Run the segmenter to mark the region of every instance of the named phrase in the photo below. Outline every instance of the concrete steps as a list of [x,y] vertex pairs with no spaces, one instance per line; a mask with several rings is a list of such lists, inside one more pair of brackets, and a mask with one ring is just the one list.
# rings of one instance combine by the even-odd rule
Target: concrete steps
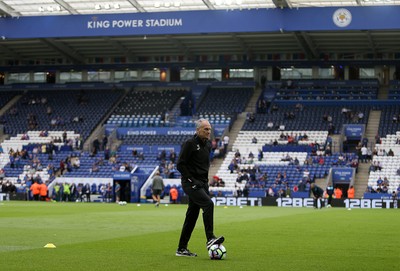
[[[250,99],[246,107],[245,112],[238,114],[237,118],[232,127],[230,131],[224,134],[229,136],[229,142],[227,150],[228,152],[232,150],[233,143],[234,143],[246,120],[247,112],[255,112],[256,104],[257,101],[260,95],[261,95],[262,89],[258,87],[256,87],[251,98]],[[214,159],[213,163],[211,165],[209,172],[209,179],[213,177],[212,176],[216,175],[224,160],[223,158],[217,158],[219,159]]]
[[[367,187],[369,175],[369,169],[370,163],[362,163],[359,161],[358,171],[355,177],[354,187],[355,189],[355,198],[362,198],[363,194]],[[372,151],[375,146],[375,137],[378,131],[381,114],[381,111],[375,110],[371,110],[370,112],[368,121],[364,137],[368,138],[368,146]]]

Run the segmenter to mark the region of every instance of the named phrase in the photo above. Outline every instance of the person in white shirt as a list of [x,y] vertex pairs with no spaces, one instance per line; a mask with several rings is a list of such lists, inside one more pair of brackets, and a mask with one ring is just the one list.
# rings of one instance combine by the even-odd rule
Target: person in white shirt
[[229,141],[229,136],[227,135],[226,134],[223,138],[224,154],[225,155],[226,155],[228,147]]
[[365,163],[367,162],[368,150],[368,149],[364,144],[361,149],[361,160],[364,164]]

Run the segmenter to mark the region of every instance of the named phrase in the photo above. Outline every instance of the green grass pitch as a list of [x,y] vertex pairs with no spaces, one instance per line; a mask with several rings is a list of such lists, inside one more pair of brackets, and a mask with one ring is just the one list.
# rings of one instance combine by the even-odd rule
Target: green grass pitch
[[[398,270],[400,263],[400,239],[399,235],[400,221],[399,211],[392,209],[354,209],[350,211],[344,208],[335,208],[316,210],[309,208],[247,207],[245,208],[215,206],[215,233],[224,235],[226,239],[224,244],[227,249],[227,259],[220,261],[210,261],[205,246],[205,239],[201,213],[188,248],[199,255],[195,258],[176,257],[175,252],[186,209],[185,205],[163,205],[157,208],[149,204],[120,206],[116,204],[89,203],[11,202],[0,202],[0,270],[143,270],[298,270]],[[54,243],[55,249],[43,248],[48,243]]]

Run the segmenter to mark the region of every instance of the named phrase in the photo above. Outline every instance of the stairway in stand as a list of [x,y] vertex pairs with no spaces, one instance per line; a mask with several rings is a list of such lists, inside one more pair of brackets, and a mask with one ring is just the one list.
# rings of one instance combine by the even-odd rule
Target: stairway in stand
[[[247,112],[255,112],[255,109],[256,103],[262,91],[263,90],[259,87],[255,87],[254,93],[253,94],[245,110],[246,111],[239,114],[238,114],[237,118],[232,127],[230,131],[225,133],[225,134],[229,136],[228,152],[232,150],[232,148],[233,144],[242,128],[246,120]],[[222,164],[224,160],[223,158],[221,159],[214,159],[209,171],[209,178],[212,178],[218,171]]]
[[[359,161],[358,171],[355,178],[355,182],[354,186],[355,190],[355,198],[362,198],[363,194],[367,187],[369,175],[369,169],[370,163],[362,163]],[[368,121],[364,137],[368,138],[368,146],[372,151],[375,146],[375,136],[378,131],[380,118],[381,116],[381,111],[375,110],[371,110],[370,112]]]

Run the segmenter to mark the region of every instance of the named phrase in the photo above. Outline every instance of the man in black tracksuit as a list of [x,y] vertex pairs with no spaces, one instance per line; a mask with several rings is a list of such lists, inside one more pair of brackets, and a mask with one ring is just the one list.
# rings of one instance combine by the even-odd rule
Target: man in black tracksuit
[[[314,208],[318,208],[318,200],[322,199],[323,197],[324,190],[318,186],[314,183],[312,183],[311,186],[311,190],[313,194],[314,198]],[[320,203],[320,208],[322,208],[322,200]]]
[[176,252],[176,256],[183,256],[194,257],[198,255],[190,252],[187,247],[189,241],[199,215],[200,209],[203,209],[203,220],[207,241],[206,245],[208,250],[214,244],[221,244],[224,240],[224,236],[215,237],[213,230],[214,205],[209,195],[208,178],[210,163],[210,159],[211,145],[210,141],[211,131],[211,124],[205,119],[199,119],[196,123],[196,134],[182,145],[181,151],[177,163],[177,168],[180,172],[182,176],[182,187],[189,199],[188,207],[179,242],[178,248]]

